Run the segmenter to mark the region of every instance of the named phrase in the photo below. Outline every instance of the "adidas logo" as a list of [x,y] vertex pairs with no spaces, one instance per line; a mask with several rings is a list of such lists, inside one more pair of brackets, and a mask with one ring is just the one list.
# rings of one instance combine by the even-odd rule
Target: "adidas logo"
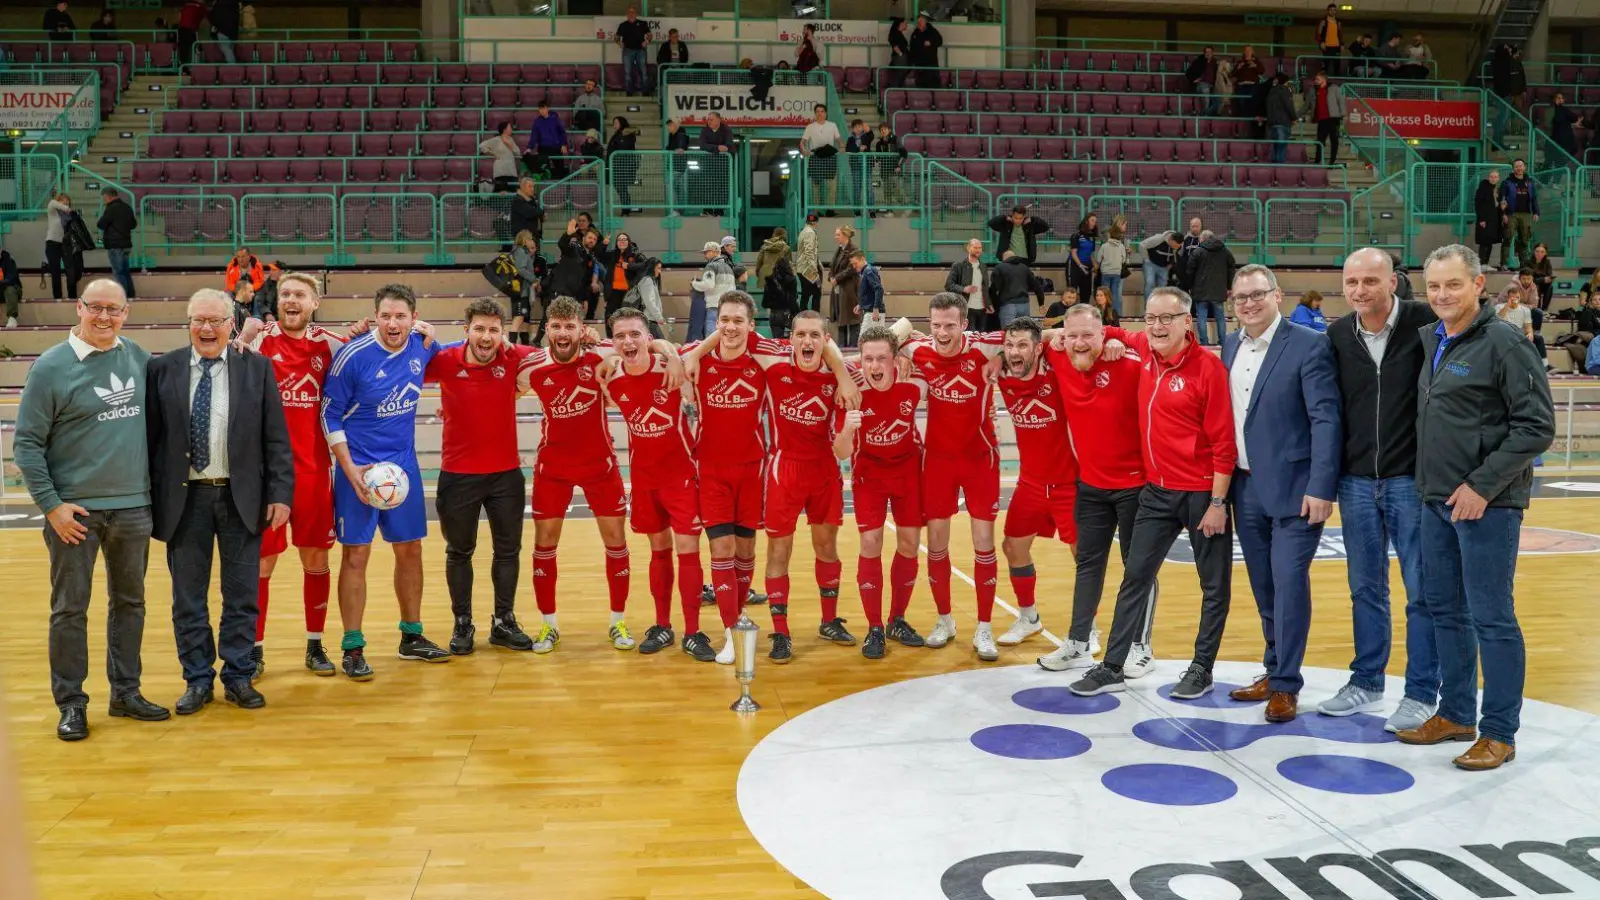
[[863,583],[859,586],[861,590],[870,590],[877,589],[877,585],[870,583]]
[[616,577],[627,577],[631,574],[630,570],[626,568],[615,573]]
[[536,567],[535,568],[532,574],[536,577],[544,577],[546,573],[544,572],[542,568]]
[[276,353],[270,358],[276,362],[283,362],[285,361],[281,353]]
[[375,378],[380,379],[386,377],[386,373],[380,368],[376,373]]
[[543,382],[543,386],[553,386],[554,382],[552,378],[548,377]]
[[996,586],[998,581],[994,578],[989,578],[983,582],[985,586]]
[[135,379],[132,375],[125,381],[119,379],[113,372],[110,376],[110,389],[94,386],[94,393],[111,406],[119,406],[131,399],[136,387]]
[[462,369],[458,371],[456,378],[460,379],[464,379],[469,377],[465,369]]

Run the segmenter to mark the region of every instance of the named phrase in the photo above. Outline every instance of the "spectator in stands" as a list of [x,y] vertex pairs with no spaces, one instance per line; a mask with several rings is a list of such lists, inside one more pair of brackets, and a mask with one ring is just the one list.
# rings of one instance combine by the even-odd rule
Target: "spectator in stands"
[[1567,349],[1572,365],[1572,374],[1578,375],[1586,373],[1586,357],[1596,336],[1600,334],[1600,269],[1597,269],[1591,279],[1580,292],[1580,304],[1574,312],[1575,327],[1573,332],[1556,338],[1556,346]]
[[275,321],[277,317],[278,303],[278,280],[287,267],[283,261],[277,260],[266,264],[264,280],[260,289],[254,295],[252,305],[252,316],[267,322]]
[[841,198],[849,205],[863,207],[870,203],[869,184],[870,154],[873,148],[873,134],[864,121],[858,118],[851,121],[848,136],[844,141],[845,163],[848,180],[849,194]]
[[1120,326],[1121,315],[1112,302],[1113,298],[1108,288],[1103,286],[1096,288],[1093,304],[1100,313],[1102,324],[1108,326]]
[[807,73],[821,65],[820,57],[815,48],[814,43],[815,29],[812,24],[806,24],[803,28],[797,54],[794,68],[802,74]]
[[[687,328],[686,342],[704,339],[707,335],[707,301],[706,292],[714,283],[714,277],[708,276],[704,269],[691,283],[689,318]],[[712,264],[721,260],[719,245],[713,241],[707,241],[703,246],[702,251],[703,259],[708,267]],[[731,270],[728,274],[729,289],[733,288]]]
[[241,280],[247,281],[253,291],[260,289],[265,279],[264,269],[260,261],[245,247],[240,247],[230,260],[225,273],[225,289],[230,295],[236,293],[237,287]]
[[584,141],[578,145],[576,152],[577,156],[598,160],[605,159],[605,145],[601,142],[599,130],[589,128],[584,134]]
[[1527,90],[1527,79],[1519,48],[1509,43],[1503,43],[1496,49],[1491,61],[1491,90],[1509,105],[1498,105],[1494,133],[1497,140],[1504,143],[1511,108],[1522,111]]
[[1553,265],[1546,244],[1539,242],[1534,245],[1532,262],[1525,268],[1532,271],[1536,294],[1531,294],[1526,298],[1529,305],[1537,311],[1548,310],[1553,294],[1554,274]]
[[1596,267],[1591,276],[1590,280],[1579,289],[1579,299],[1580,305],[1587,306],[1593,301],[1600,300],[1600,267]]
[[[814,199],[824,206],[830,207],[828,215],[834,215],[832,208],[837,196],[837,186],[838,154],[842,146],[841,134],[836,124],[828,120],[826,103],[819,103],[814,106],[814,118],[806,126],[801,137],[801,151],[808,161],[809,179],[817,195]],[[852,140],[861,122],[857,120],[852,126]]]
[[1321,333],[1326,333],[1328,327],[1326,317],[1321,311],[1323,299],[1321,293],[1313,289],[1305,292],[1301,297],[1297,305],[1291,314],[1290,321]]
[[798,239],[796,253],[796,273],[799,279],[798,310],[820,311],[820,303],[822,274],[820,263],[818,240],[814,226],[819,218],[817,214],[809,213]]
[[857,274],[859,283],[858,296],[855,312],[861,317],[861,327],[886,325],[886,300],[884,288],[879,270],[868,262],[865,252],[858,249],[851,254],[849,264]]
[[116,16],[114,11],[108,8],[103,10],[90,29],[90,40],[95,41],[115,41],[117,37]]
[[[991,299],[992,272],[982,261],[983,245],[981,239],[973,238],[967,242],[965,255],[948,269],[944,290],[966,297],[968,331],[990,331],[988,318],[994,311]],[[1009,249],[1002,248],[1002,252],[1008,258],[1026,262],[1028,258]]]
[[104,206],[96,227],[103,233],[102,246],[106,249],[113,277],[122,287],[130,300],[137,296],[131,274],[130,257],[133,246],[133,233],[138,227],[138,220],[131,206],[122,198],[117,190],[107,187],[101,191]]
[[1341,74],[1342,63],[1341,58],[1344,30],[1337,17],[1338,9],[1337,4],[1327,4],[1324,19],[1320,20],[1316,29],[1316,39],[1323,65],[1323,70],[1334,76]]
[[532,176],[524,175],[518,181],[516,193],[511,199],[509,213],[509,230],[514,235],[523,231],[531,232],[534,240],[534,252],[537,253],[541,240],[545,213],[535,195],[536,181]]
[[941,64],[939,52],[943,45],[942,35],[930,22],[927,13],[918,13],[916,26],[908,37],[909,55],[908,60],[916,75],[916,86],[925,89],[933,89],[939,86],[938,70]]
[[1535,181],[1528,175],[1526,161],[1518,157],[1513,163],[1513,174],[1501,185],[1499,193],[1500,206],[1507,223],[1506,231],[1503,236],[1502,255],[1502,264],[1509,266],[1509,251],[1514,241],[1518,266],[1525,266],[1531,258],[1531,245],[1533,241],[1533,226],[1540,218],[1540,207]]
[[787,337],[795,314],[799,311],[795,276],[785,228],[778,227],[762,245],[756,260],[755,277],[762,285],[762,305],[767,311],[772,338]]
[[[998,314],[998,325],[1002,330],[1017,319],[1033,315],[1029,296],[1036,297],[1041,309],[1045,306],[1046,298],[1043,285],[1025,261],[1008,249],[1003,252],[1001,261],[990,273],[990,294],[994,308]],[[969,299],[968,316],[970,321],[972,314]]]
[[1242,49],[1240,58],[1233,65],[1234,91],[1234,115],[1243,118],[1253,118],[1259,115],[1253,98],[1264,74],[1264,69],[1261,63],[1255,56],[1253,46],[1247,45]]
[[625,90],[628,96],[645,93],[647,81],[645,48],[653,37],[648,23],[639,20],[637,8],[629,6],[625,20],[618,25],[615,32],[615,42],[622,50]]
[[1430,47],[1425,43],[1421,32],[1417,32],[1414,36],[1412,42],[1405,47],[1404,55],[1406,61],[1400,68],[1401,77],[1424,79],[1429,76],[1430,63],[1433,59]]
[[1010,250],[1031,265],[1039,263],[1037,241],[1038,235],[1048,232],[1051,228],[1047,220],[1031,218],[1025,205],[1015,205],[1009,215],[994,216],[986,225],[998,235],[994,255],[1000,258],[1006,250]]
[[20,275],[20,268],[15,260],[7,250],[0,249],[0,299],[3,303],[5,312],[5,328],[14,328],[18,326],[22,283]]
[[595,301],[592,285],[592,271],[595,264],[594,249],[598,242],[598,234],[591,228],[580,232],[577,220],[572,218],[558,241],[559,258],[551,270],[549,288],[545,295],[546,302],[555,297],[563,296],[570,297],[585,305],[587,318],[593,318]]
[[539,244],[535,233],[527,229],[516,231],[513,242],[512,259],[521,283],[521,289],[516,297],[511,297],[511,321],[507,329],[508,340],[512,343],[529,344],[533,320],[537,289],[545,273],[545,263],[538,253]]
[[1147,300],[1153,288],[1167,286],[1172,267],[1182,240],[1176,231],[1168,230],[1155,233],[1141,242],[1140,247],[1144,253],[1143,272],[1143,296]]
[[[1342,93],[1328,83],[1328,75],[1324,72],[1319,72],[1314,76],[1312,85],[1305,93],[1305,114],[1316,124],[1317,156],[1315,163],[1333,165],[1337,163],[1340,131],[1344,114]],[[1324,145],[1328,153],[1324,156]]]
[[[64,192],[60,192],[47,203],[45,252],[46,270],[50,273],[54,300],[63,300],[62,276],[65,269],[64,234],[66,223],[72,211],[70,197]],[[66,271],[69,280],[67,297],[77,297],[77,273]]]
[[789,257],[792,251],[787,239],[787,230],[780,226],[774,229],[772,233],[760,246],[754,266],[754,279],[764,285],[779,260]]
[[1192,286],[1191,296],[1194,302],[1195,334],[1202,345],[1209,344],[1207,322],[1214,319],[1216,326],[1216,343],[1220,343],[1226,328],[1223,305],[1228,295],[1233,273],[1238,267],[1231,252],[1213,232],[1206,230],[1201,233],[1199,244],[1188,257],[1187,268]]
[[1292,129],[1297,117],[1292,93],[1288,86],[1288,75],[1280,72],[1274,77],[1267,96],[1264,116],[1272,145],[1272,163],[1280,165],[1286,163],[1288,143],[1291,137]]
[[[1500,175],[1498,168],[1491,168],[1477,187],[1474,204],[1476,221],[1474,237],[1480,262],[1488,272],[1495,269],[1489,264],[1492,248],[1504,239],[1505,217],[1500,205],[1498,190]],[[1506,250],[1503,245],[1500,266],[1507,267]]]
[[1402,73],[1402,67],[1405,63],[1406,57],[1405,51],[1401,46],[1401,36],[1397,33],[1390,36],[1387,42],[1377,50],[1378,65],[1385,77],[1392,78],[1408,77]]
[[1525,303],[1523,284],[1514,283],[1505,288],[1501,294],[1503,300],[1496,305],[1496,315],[1516,327],[1532,343],[1535,338],[1531,311]]
[[860,314],[858,310],[859,278],[850,261],[857,249],[853,243],[855,229],[847,225],[836,229],[834,235],[837,247],[830,267],[832,309],[829,317],[839,326],[839,346],[854,346],[859,332]]
[[750,278],[750,274],[746,267],[737,260],[738,251],[737,240],[732,234],[723,237],[719,243],[719,252],[733,273],[736,283],[741,287],[747,288]]
[[521,149],[516,145],[513,134],[513,124],[509,119],[498,122],[495,136],[488,138],[479,145],[478,151],[493,158],[492,176],[496,193],[515,192],[518,185],[518,161],[522,155]]
[[50,41],[72,41],[75,37],[75,25],[74,21],[68,12],[68,3],[64,0],[60,0],[44,13],[42,29],[48,33]]
[[1583,373],[1593,376],[1600,376],[1600,341],[1591,341],[1589,345],[1583,368]]
[[656,60],[659,78],[660,72],[670,67],[688,65],[690,61],[690,53],[686,43],[681,41],[678,29],[673,28],[668,31],[667,39],[658,49]]
[[625,305],[633,305],[643,311],[650,336],[655,339],[665,339],[667,324],[661,300],[660,286],[663,275],[663,264],[657,257],[645,260],[644,272],[639,278],[633,290],[625,301]]
[[879,123],[876,136],[871,143],[871,152],[877,156],[874,162],[875,173],[882,186],[882,193],[876,201],[885,207],[879,211],[889,213],[888,207],[897,206],[905,202],[905,194],[901,182],[901,167],[908,154],[900,144],[887,119]]
[[1040,320],[1042,327],[1048,328],[1058,327],[1064,319],[1067,310],[1078,303],[1077,293],[1069,287],[1061,292],[1059,300],[1048,305],[1043,312]]
[[1566,105],[1565,96],[1561,91],[1552,96],[1551,105],[1550,137],[1556,144],[1577,160],[1582,158],[1582,153],[1574,127],[1579,124],[1580,118],[1576,112]]
[[1392,269],[1396,277],[1396,283],[1394,294],[1397,299],[1409,301],[1414,299],[1414,293],[1413,286],[1410,280],[1408,271],[1397,254],[1390,254]]
[[1373,45],[1374,37],[1369,33],[1363,33],[1348,46],[1352,60],[1349,70],[1351,76],[1361,78],[1370,78],[1378,74],[1380,70],[1376,61],[1378,53],[1377,49]]
[[1202,220],[1198,217],[1190,219],[1188,232],[1183,235],[1178,252],[1168,281],[1186,292],[1192,292],[1191,268],[1189,264],[1193,251],[1198,248],[1203,232]]
[[572,129],[577,130],[599,129],[603,120],[605,111],[604,100],[594,79],[588,79],[584,81],[583,91],[573,100]]
[[910,50],[908,35],[910,24],[905,18],[896,17],[891,19],[888,40],[891,52],[887,87],[903,87],[908,73]]
[[530,172],[552,178],[565,177],[567,164],[559,158],[567,155],[569,151],[569,140],[566,128],[559,116],[552,112],[547,99],[540,99],[538,106],[538,111],[533,121],[527,147],[524,153],[524,162]]
[[1220,108],[1220,98],[1215,92],[1217,73],[1217,62],[1213,48],[1207,45],[1200,55],[1190,62],[1185,71],[1185,77],[1193,87],[1195,92],[1210,98],[1205,111],[1206,116],[1215,116]]
[[[636,156],[638,130],[633,128],[626,117],[620,116],[612,118],[613,130],[605,147],[605,155],[608,160],[611,177],[620,201],[619,212],[623,217],[639,210],[631,208],[631,188],[637,181],[640,157]],[[620,152],[622,156],[614,156]]]
[[178,16],[177,27],[178,58],[180,63],[187,64],[194,62],[194,47],[198,39],[200,29],[209,13],[203,0],[186,0]]
[[239,36],[241,20],[240,0],[213,0],[210,12],[211,32],[226,63],[233,64],[237,62],[234,45]]
[[1123,279],[1127,276],[1131,252],[1124,238],[1125,234],[1126,218],[1119,214],[1113,220],[1105,240],[1094,252],[1094,262],[1100,274],[1099,282],[1109,291],[1111,305],[1120,319],[1122,311],[1122,293]]
[[[732,132],[718,113],[713,112],[708,115],[706,123],[702,128],[699,139],[699,150],[711,153],[730,154],[733,143]],[[730,176],[728,164],[722,160],[713,160],[709,167],[710,171],[702,174],[701,178],[713,196],[722,197],[727,193],[727,180]],[[707,208],[704,214],[713,216],[721,214],[720,208]],[[702,162],[702,168],[707,168],[706,164]]]
[[[1234,62],[1227,59],[1217,61],[1213,96],[1218,107],[1217,114],[1231,116],[1238,114],[1239,110],[1235,108],[1234,98],[1236,87],[1234,77]],[[1247,104],[1239,104],[1240,110]]]
[[602,248],[597,255],[605,272],[604,289],[604,319],[609,321],[610,316],[620,308],[629,292],[646,272],[648,260],[641,255],[628,234],[620,232],[614,239],[609,249]]
[[1068,255],[1065,267],[1065,282],[1076,289],[1081,297],[1092,297],[1095,281],[1095,250],[1098,231],[1097,214],[1089,213],[1080,223],[1069,244]]

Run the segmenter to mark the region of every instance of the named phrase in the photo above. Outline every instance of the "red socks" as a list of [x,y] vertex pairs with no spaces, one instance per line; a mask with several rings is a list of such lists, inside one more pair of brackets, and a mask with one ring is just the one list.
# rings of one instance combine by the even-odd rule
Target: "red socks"
[[256,631],[256,643],[260,644],[264,639],[269,601],[269,592],[270,578],[258,577],[258,617]]
[[842,561],[824,562],[819,560],[813,565],[821,599],[821,621],[825,624],[838,616],[838,599],[842,568]]
[[536,546],[532,557],[533,582],[536,604],[542,615],[554,614],[556,610],[557,552],[556,547]]
[[738,596],[741,607],[748,596],[752,584],[755,564],[754,558],[748,558],[736,557],[734,561],[735,571],[737,576]]
[[896,553],[891,566],[891,579],[892,593],[890,619],[903,617],[907,609],[914,590],[918,573],[919,561],[917,556],[906,557]]
[[982,623],[991,623],[997,588],[998,567],[996,553],[993,549],[986,551],[975,551],[974,564],[974,575],[978,620]]
[[701,595],[703,580],[703,571],[699,552],[689,554],[678,554],[678,587],[684,622],[685,635],[693,634],[700,631],[700,621]]
[[711,562],[711,579],[720,615],[724,628],[731,628],[737,620],[747,592],[739,586],[734,559],[725,557],[712,557]]
[[671,549],[652,549],[649,573],[649,582],[651,595],[654,602],[657,626],[671,628],[671,606],[673,582],[673,555]]
[[1034,565],[1030,564],[1022,567],[1011,567],[1009,571],[1011,585],[1017,601],[1018,607],[1022,609],[1030,608],[1035,605],[1036,571]]
[[309,635],[321,635],[325,629],[330,595],[330,572],[326,569],[319,571],[308,571],[304,573],[303,589],[306,629]]
[[883,627],[882,601],[883,589],[883,569],[881,557],[859,557],[857,572],[858,589],[862,599],[864,613],[870,627]]
[[928,577],[938,615],[949,615],[951,611],[951,567],[947,550],[934,551],[930,549],[928,553]]
[[790,578],[786,575],[778,577],[768,576],[765,580],[765,585],[768,596],[768,604],[771,611],[774,630],[780,634],[788,635],[787,608]]

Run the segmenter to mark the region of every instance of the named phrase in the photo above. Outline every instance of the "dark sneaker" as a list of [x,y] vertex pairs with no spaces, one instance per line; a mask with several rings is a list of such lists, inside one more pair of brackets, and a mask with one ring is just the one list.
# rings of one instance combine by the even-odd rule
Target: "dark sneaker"
[[475,627],[470,616],[457,616],[449,644],[449,651],[454,655],[470,655],[474,650]]
[[673,645],[676,639],[674,632],[669,626],[653,625],[647,631],[637,650],[642,654],[653,654]]
[[862,654],[864,658],[876,660],[884,657],[886,649],[886,643],[884,629],[878,625],[869,628],[862,646]]
[[320,640],[308,640],[305,655],[305,667],[314,674],[320,677],[330,677],[336,674],[336,668],[330,661]]
[[819,636],[828,641],[847,646],[855,646],[856,638],[845,628],[846,620],[836,617],[831,620],[820,625],[818,631]]
[[701,601],[702,606],[712,606],[716,605],[715,589],[713,585],[706,584],[702,586]]
[[684,653],[701,662],[713,662],[716,658],[716,652],[705,632],[697,632],[685,636],[682,642],[682,649]]
[[342,665],[345,674],[353,681],[363,682],[371,680],[374,676],[374,672],[365,659],[363,648],[344,651]]
[[1083,678],[1069,685],[1069,690],[1074,694],[1080,696],[1095,696],[1100,694],[1124,691],[1126,686],[1122,672],[1100,663],[1087,671]]
[[887,636],[907,647],[921,647],[925,645],[923,637],[902,617],[895,617],[889,624]]
[[1192,663],[1170,693],[1172,699],[1185,700],[1192,700],[1197,699],[1211,692],[1213,688],[1213,681],[1211,673],[1197,663]]
[[789,634],[774,633],[769,636],[773,645],[768,655],[769,659],[775,663],[780,664],[788,663],[792,658],[792,640]]
[[402,633],[397,654],[401,659],[434,663],[447,662],[452,658],[449,651],[439,647],[422,635],[418,634]]
[[264,647],[258,644],[252,647],[251,656],[254,665],[250,680],[253,683],[259,681],[263,677],[266,670],[266,666],[264,660]]
[[495,618],[491,627],[490,644],[516,651],[531,651],[533,647],[533,639],[525,633],[513,615]]
[[762,605],[767,603],[768,598],[767,594],[757,592],[753,588],[748,590],[746,602],[746,605]]

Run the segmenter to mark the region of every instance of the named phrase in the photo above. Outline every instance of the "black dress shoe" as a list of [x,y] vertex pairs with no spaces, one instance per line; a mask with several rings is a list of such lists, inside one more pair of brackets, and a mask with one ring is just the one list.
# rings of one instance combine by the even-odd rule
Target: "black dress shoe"
[[178,715],[190,715],[201,711],[205,705],[214,701],[214,690],[210,684],[194,684],[189,686],[176,705],[176,711]]
[[136,693],[127,697],[111,700],[108,712],[110,716],[132,718],[139,721],[164,721],[170,718],[170,711],[153,703]]
[[234,686],[225,686],[225,700],[243,709],[258,709],[264,707],[266,703],[264,696],[249,683],[242,683]]
[[87,723],[86,710],[82,707],[69,707],[61,712],[61,716],[57,728],[57,735],[60,740],[70,742],[83,740],[89,736],[89,728]]

